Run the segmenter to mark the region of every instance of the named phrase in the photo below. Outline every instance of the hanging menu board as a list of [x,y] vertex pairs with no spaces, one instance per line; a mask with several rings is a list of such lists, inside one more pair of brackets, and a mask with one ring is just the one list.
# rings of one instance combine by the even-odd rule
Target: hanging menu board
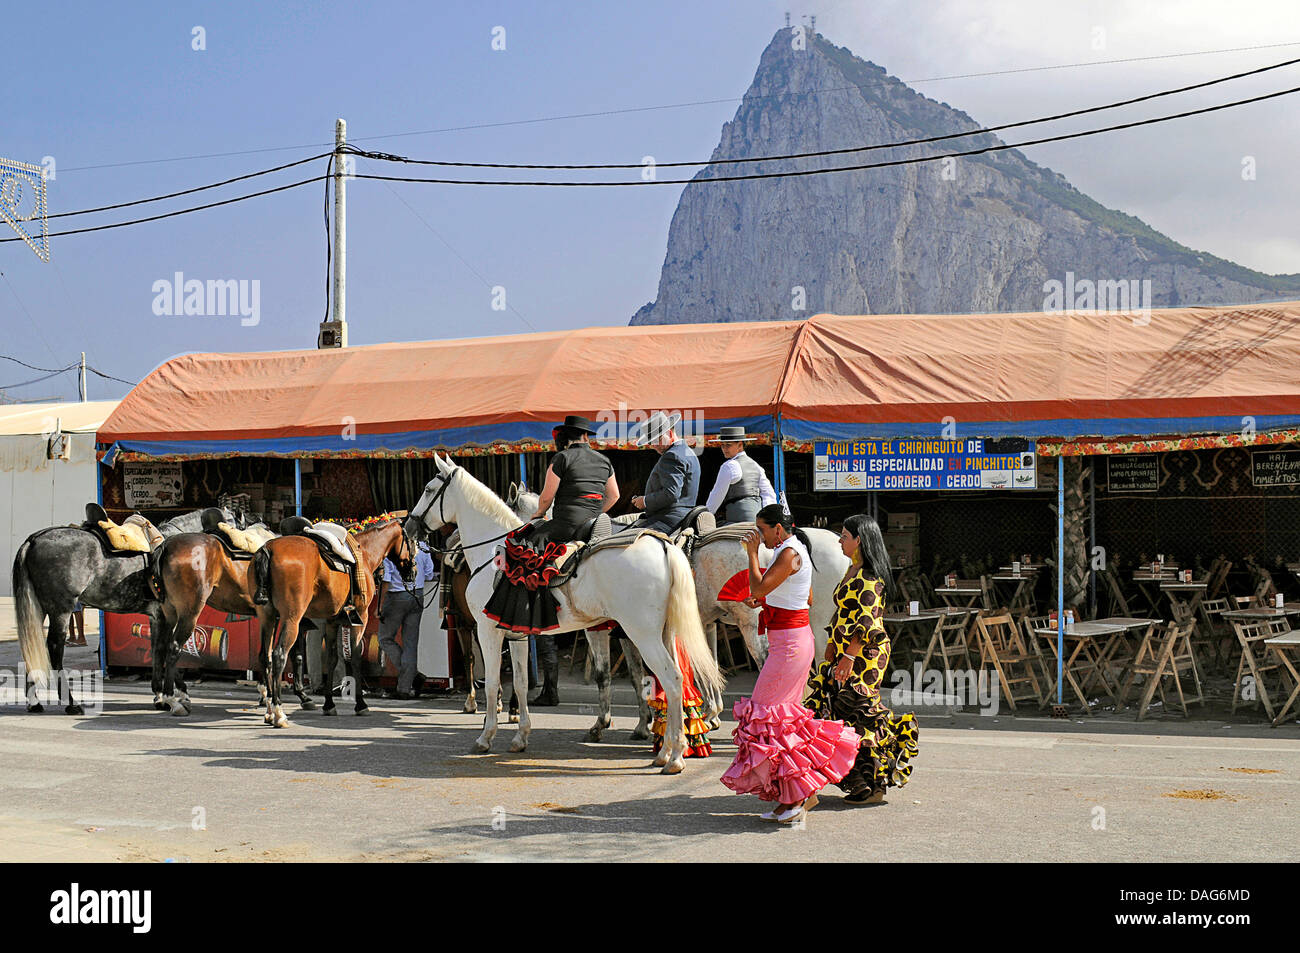
[[183,506],[183,482],[180,462],[167,463],[137,462],[124,464],[123,474],[125,505],[131,509],[146,509]]
[[1253,485],[1257,487],[1300,485],[1300,450],[1285,450],[1283,451],[1255,451],[1251,453]]
[[1109,492],[1153,492],[1159,489],[1159,454],[1133,454],[1131,455],[1112,455],[1107,457],[1107,487]]
[[1035,444],[1018,438],[985,439],[981,438],[954,439],[909,438],[905,439],[867,439],[852,441],[814,441],[814,490],[858,491],[988,489],[1037,489]]

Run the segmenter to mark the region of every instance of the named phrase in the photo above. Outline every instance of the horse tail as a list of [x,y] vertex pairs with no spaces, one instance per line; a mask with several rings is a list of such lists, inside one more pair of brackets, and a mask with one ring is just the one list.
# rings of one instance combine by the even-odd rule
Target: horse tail
[[12,574],[12,580],[21,653],[27,670],[33,681],[42,686],[46,684],[52,667],[43,625],[45,613],[38,600],[25,561],[31,542],[30,537],[20,545],[16,554]]
[[254,580],[256,588],[253,600],[255,604],[263,605],[270,603],[270,562],[271,558],[267,548],[264,544],[255,554],[253,558],[253,566]]
[[669,545],[664,548],[669,570],[669,588],[667,612],[663,635],[665,645],[673,654],[673,638],[677,639],[694,671],[696,686],[704,695],[711,689],[720,695],[726,683],[705,637],[698,606],[692,569],[684,553],[676,547]]
[[161,565],[166,547],[165,543],[154,548],[148,556],[148,564],[147,583],[156,599],[160,602],[165,601],[166,597]]

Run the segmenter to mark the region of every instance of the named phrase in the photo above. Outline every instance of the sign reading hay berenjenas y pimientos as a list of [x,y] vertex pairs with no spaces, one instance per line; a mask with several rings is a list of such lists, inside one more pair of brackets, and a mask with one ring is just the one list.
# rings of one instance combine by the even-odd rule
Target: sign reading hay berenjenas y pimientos
[[1300,484],[1300,450],[1286,450],[1282,451],[1256,451],[1251,453],[1253,485],[1257,487],[1296,485]]
[[1037,489],[1035,442],[1018,438],[976,438],[956,439],[904,438],[900,439],[866,439],[850,441],[819,441],[814,443],[814,489],[852,491],[982,489]]

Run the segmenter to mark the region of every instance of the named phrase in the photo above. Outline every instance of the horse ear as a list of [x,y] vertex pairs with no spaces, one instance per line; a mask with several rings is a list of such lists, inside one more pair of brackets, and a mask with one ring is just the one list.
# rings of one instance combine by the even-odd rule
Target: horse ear
[[512,506],[515,504],[519,497],[520,489],[517,482],[511,481],[507,497],[507,503]]
[[439,454],[435,452],[434,460],[437,468],[440,474],[446,474],[447,470],[446,462],[444,460]]

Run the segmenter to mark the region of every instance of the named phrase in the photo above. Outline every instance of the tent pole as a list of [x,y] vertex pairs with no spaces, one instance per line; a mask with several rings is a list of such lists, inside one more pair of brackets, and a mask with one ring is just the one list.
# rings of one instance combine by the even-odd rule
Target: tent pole
[[527,490],[528,488],[527,483],[525,454],[519,451],[520,483],[522,489]]
[[773,443],[775,488],[779,502],[786,502],[785,497],[786,489],[785,482],[784,459],[781,430],[781,420],[779,412],[774,418],[774,436]]
[[[107,668],[106,635],[106,618],[104,610],[99,610],[99,631],[98,652],[101,674],[106,676]],[[97,501],[102,508],[104,497],[103,487],[104,475],[104,468],[101,461],[96,467]],[[83,617],[83,630],[82,634],[84,637],[84,614]]]
[[302,479],[301,458],[294,458],[294,484],[295,514],[302,517]]
[[1090,458],[1091,470],[1089,481],[1089,506],[1090,528],[1089,557],[1089,604],[1090,616],[1095,618],[1097,613],[1096,572],[1092,565],[1092,561],[1095,557],[1096,549],[1096,502],[1095,497],[1096,475],[1096,458]]
[[1058,633],[1057,658],[1058,662],[1057,695],[1057,705],[1063,705],[1063,669],[1065,618],[1063,578],[1064,579],[1064,455],[1058,456],[1058,518],[1057,585],[1058,617]]

